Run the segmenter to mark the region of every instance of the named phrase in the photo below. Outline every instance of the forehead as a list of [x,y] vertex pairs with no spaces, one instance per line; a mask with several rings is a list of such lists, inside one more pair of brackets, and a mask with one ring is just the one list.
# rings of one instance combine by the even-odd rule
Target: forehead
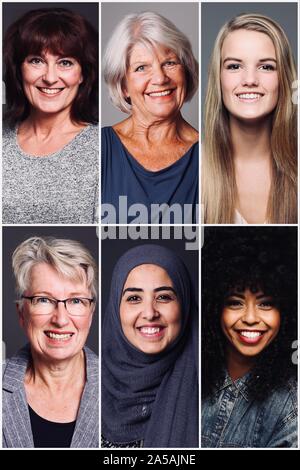
[[163,285],[174,286],[168,274],[165,269],[157,265],[151,264],[144,264],[138,266],[131,270],[126,280],[124,287],[138,287],[145,288],[158,287]]
[[73,292],[77,292],[78,290],[87,289],[87,280],[85,272],[81,267],[74,268],[74,279],[64,276],[60,273],[55,270],[52,266],[46,263],[40,263],[34,266],[33,266],[30,272],[30,280],[29,289],[42,292],[45,291],[49,292],[53,291],[53,294],[60,291],[64,292],[68,291]]
[[229,57],[240,59],[254,57],[259,59],[268,58],[276,58],[275,48],[272,40],[267,34],[256,31],[250,31],[243,29],[239,29],[228,34],[224,40],[221,52],[222,59]]
[[171,56],[176,56],[176,53],[168,47],[158,44],[156,45],[136,43],[132,48],[129,55],[129,63],[131,64],[136,61],[148,59],[150,60],[156,58],[160,59],[165,58]]

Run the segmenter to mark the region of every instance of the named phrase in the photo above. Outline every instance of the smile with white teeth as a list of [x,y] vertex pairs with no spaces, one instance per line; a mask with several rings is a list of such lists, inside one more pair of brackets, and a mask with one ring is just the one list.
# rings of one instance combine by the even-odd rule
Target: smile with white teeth
[[239,334],[242,336],[253,339],[256,338],[257,338],[263,334],[263,332],[253,331],[254,332],[250,331],[239,331]]
[[256,93],[240,93],[242,94],[237,94],[237,97],[240,99],[253,100],[261,98],[263,95]]
[[39,87],[39,90],[49,95],[53,95],[57,94],[63,90],[63,88],[45,88]]
[[73,333],[66,333],[68,334],[60,333],[56,333],[48,332],[49,331],[45,332],[46,336],[52,339],[59,340],[63,341],[64,340],[70,339],[73,335]]
[[162,328],[160,327],[143,327],[139,328],[142,333],[147,334],[155,334],[160,332]]
[[171,94],[173,90],[164,90],[166,91],[156,92],[148,93],[149,96],[155,97],[166,96]]

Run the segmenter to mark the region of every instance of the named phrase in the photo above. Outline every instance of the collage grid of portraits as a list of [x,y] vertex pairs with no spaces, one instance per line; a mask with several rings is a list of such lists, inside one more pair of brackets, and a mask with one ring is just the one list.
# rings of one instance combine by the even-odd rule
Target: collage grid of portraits
[[[165,267],[164,271],[167,275],[168,279],[174,286],[180,277],[181,263],[183,259],[185,265],[183,269],[189,271],[188,276],[192,281],[192,289],[195,289],[195,301],[199,308],[199,316],[196,322],[198,335],[198,354],[199,368],[197,374],[200,378],[199,390],[197,392],[200,405],[197,422],[197,426],[201,429],[201,401],[203,384],[201,380],[201,364],[203,364],[202,350],[203,332],[201,305],[203,306],[203,283],[202,272],[206,271],[201,254],[201,250],[205,245],[206,235],[223,242],[221,231],[224,230],[224,240],[228,237],[233,240],[236,232],[238,239],[243,237],[240,233],[248,231],[248,239],[256,236],[255,230],[262,230],[265,235],[268,229],[276,231],[288,227],[293,230],[294,236],[290,231],[285,240],[297,240],[294,251],[297,267],[296,278],[299,277],[299,229],[298,225],[299,215],[299,206],[296,210],[296,219],[285,222],[275,222],[268,208],[268,214],[270,221],[250,222],[248,227],[243,226],[247,223],[235,207],[233,219],[229,221],[213,221],[205,220],[206,209],[205,204],[199,202],[203,183],[201,183],[203,176],[201,168],[196,166],[188,170],[199,168],[195,178],[200,182],[197,190],[199,215],[195,216],[190,213],[188,217],[179,223],[174,215],[175,222],[167,222],[157,216],[149,222],[147,214],[135,223],[129,212],[125,213],[128,220],[122,218],[120,198],[115,208],[116,212],[120,211],[118,215],[101,219],[103,215],[103,209],[100,204],[90,223],[85,221],[77,223],[51,220],[49,223],[45,219],[41,224],[37,221],[30,223],[30,216],[24,223],[19,220],[13,221],[9,219],[10,205],[13,201],[5,202],[4,182],[1,186],[1,226],[0,239],[1,259],[0,282],[2,287],[0,296],[2,309],[2,313],[0,325],[0,335],[2,339],[2,360],[9,358],[15,354],[25,343],[26,338],[20,330],[18,317],[16,313],[16,303],[15,282],[12,267],[12,254],[19,244],[30,237],[52,237],[60,239],[72,239],[81,242],[91,253],[99,267],[99,292],[96,304],[92,326],[87,341],[88,346],[99,355],[99,381],[104,368],[108,372],[110,365],[114,368],[115,364],[104,364],[101,352],[105,347],[111,354],[111,350],[104,339],[103,332],[107,333],[107,326],[102,316],[106,308],[113,315],[113,293],[118,292],[118,285],[111,285],[114,278],[116,283],[123,277],[122,291],[117,294],[124,296],[123,290],[129,271],[129,265],[132,269],[141,265],[151,264],[155,266],[155,259],[162,260],[157,262],[158,266]],[[99,62],[100,66],[99,81],[99,128],[111,129],[111,134],[100,134],[98,141],[99,145],[98,154],[98,176],[103,170],[100,156],[104,138],[106,146],[108,139],[115,147],[111,150],[116,151],[116,147],[126,141],[125,135],[126,126],[113,130],[112,126],[126,117],[124,113],[124,106],[131,105],[129,94],[123,98],[123,103],[112,106],[112,96],[109,97],[108,87],[103,76],[104,60],[104,54],[109,38],[118,22],[128,13],[140,13],[146,11],[154,11],[169,19],[187,36],[191,43],[193,51],[199,66],[199,86],[198,91],[194,92],[190,101],[184,103],[182,114],[185,120],[192,125],[192,129],[199,131],[199,136],[200,149],[203,142],[205,116],[204,118],[205,98],[207,83],[207,72],[214,42],[217,34],[223,24],[235,15],[256,12],[271,16],[273,11],[275,12],[274,19],[278,21],[282,20],[282,24],[289,38],[296,59],[297,75],[299,77],[299,38],[300,10],[299,1],[271,1],[241,2],[235,1],[227,2],[223,0],[215,1],[168,1],[170,0],[149,2],[143,1],[109,1],[95,2],[91,1],[86,3],[67,0],[63,2],[29,2],[21,1],[1,2],[0,25],[0,37],[3,38],[9,25],[26,12],[38,8],[60,7],[76,11],[85,16],[99,32]],[[162,425],[163,430],[159,433],[163,443],[167,433],[171,436],[170,441],[176,444],[162,446],[156,442],[153,429],[148,426],[147,431],[142,427],[143,439],[133,438],[137,445],[121,446],[125,456],[125,447],[142,447],[152,449],[185,449],[189,450],[216,447],[230,448],[239,446],[234,443],[230,445],[228,440],[218,445],[201,444],[201,435],[199,431],[199,445],[186,443],[182,445],[178,444],[184,431],[188,435],[193,432],[193,423],[185,423],[185,428],[182,432],[175,430],[176,424],[180,427],[180,419],[172,409],[166,409],[166,416],[172,416],[173,421],[170,425],[171,430],[166,426]],[[116,432],[115,442],[120,442],[128,430],[130,436],[139,436],[140,425],[135,423],[135,431],[131,433],[132,423],[126,427],[131,418],[132,409],[126,403],[123,417],[126,423],[122,429],[124,434]],[[121,412],[119,408],[108,405],[109,410],[104,413],[101,407],[101,392],[99,392],[100,403],[99,412],[99,423],[102,416],[106,421],[112,419],[112,428],[114,423],[112,416],[116,410]],[[141,408],[141,417],[148,414],[148,400],[152,401],[152,395],[145,392],[146,401],[139,395],[137,409]],[[185,157],[195,145],[196,140],[193,132],[186,133],[188,145],[183,146]],[[160,388],[160,393],[170,397],[170,408],[175,395],[172,391],[172,376],[165,388]],[[243,286],[242,290],[255,297],[255,289],[261,290],[259,280],[252,290],[250,277]],[[125,166],[124,171],[113,184],[122,186],[122,180],[129,177],[129,184],[134,184],[134,179]],[[2,124],[4,115],[7,111],[6,92],[4,80],[2,86],[2,106],[0,118]],[[30,157],[30,143],[26,148],[26,133],[28,129],[24,128],[24,142],[19,136],[19,151],[25,155],[23,149]],[[107,187],[103,188],[100,180],[98,194],[104,193],[109,213],[109,206],[115,202],[114,195],[110,198],[107,194]],[[183,330],[181,318],[181,331],[173,340],[175,345],[188,336],[190,338],[189,332]],[[130,337],[126,336],[123,324],[121,330],[122,341],[125,337],[126,347],[133,344],[136,352],[139,348],[139,344],[130,343]],[[80,205],[80,198],[84,195],[82,191],[64,208],[72,213],[71,204]],[[126,144],[124,145],[127,161],[133,165],[131,149],[139,154],[143,153],[133,145],[126,154]],[[19,198],[21,210],[26,206],[26,199],[30,193],[27,187],[25,195],[21,194]],[[7,447],[21,448],[40,447],[27,444],[4,445],[2,441],[1,449]],[[111,428],[105,424],[107,443],[114,440],[113,431],[110,435]],[[189,405],[188,400],[179,398],[179,402],[185,411],[189,413]],[[171,249],[177,261],[173,265],[168,258],[167,248]],[[134,163],[140,168],[147,167],[147,160],[138,159]],[[152,406],[152,415],[157,417],[164,407]],[[137,263],[132,258],[129,251],[135,247],[137,251],[132,254],[143,261]],[[19,189],[16,183],[9,186],[10,196]],[[0,72],[5,74],[3,53],[1,53]],[[66,446],[68,447],[89,448],[96,447],[88,444]],[[120,256],[124,255],[118,265],[118,272],[113,275],[113,270]],[[70,186],[65,194],[70,194],[70,189],[73,182],[71,173],[66,173],[70,180]],[[71,129],[76,138],[85,130]],[[297,137],[299,134],[299,106],[297,106]],[[299,431],[296,444],[294,440],[292,448],[300,447]],[[177,163],[178,155],[169,161],[170,167]],[[44,186],[47,186],[51,180],[51,175],[46,175]],[[149,173],[162,169],[156,160],[157,168],[150,168]],[[190,176],[183,182],[187,185],[194,184]],[[50,206],[45,205],[44,209],[47,219],[47,209],[52,215],[52,210]],[[3,402],[1,399],[0,413],[1,423],[3,415]],[[193,207],[190,203],[193,199],[189,198],[187,206],[194,209],[195,198],[193,200]],[[82,203],[82,211],[90,210],[89,206]],[[1,167],[2,182],[4,180],[4,166],[2,162]],[[104,172],[114,171],[117,167],[107,167]],[[182,200],[176,201],[171,198],[169,204],[177,203],[182,204]],[[148,251],[143,251],[145,244],[152,244]],[[59,207],[62,201],[54,198],[54,203]],[[173,346],[168,345],[167,350],[175,354]],[[298,313],[297,330],[297,340],[299,336],[299,315]],[[115,318],[108,323],[111,329],[115,324]],[[100,425],[99,436],[99,443],[103,437]],[[3,160],[3,145],[1,143],[1,163]],[[35,177],[44,177],[44,173],[36,173]],[[290,31],[288,27],[290,20],[294,24]],[[295,299],[297,303],[296,311],[298,312],[298,291]],[[146,199],[140,199],[141,204],[147,205]],[[121,354],[122,348],[116,344],[116,349]],[[3,391],[4,389],[2,373],[0,381]],[[30,175],[24,175],[23,184],[26,178],[30,181]],[[265,445],[258,445],[253,447],[264,448],[269,448]],[[157,249],[157,245],[162,245],[162,252]],[[102,445],[102,447],[119,447],[112,445]],[[70,139],[63,144],[68,148]],[[240,447],[252,448],[253,445],[245,445]],[[110,330],[108,338],[114,340]],[[299,403],[299,392],[297,388],[297,402]],[[299,142],[297,141],[297,151],[299,156]],[[207,420],[209,426],[213,426],[212,421]],[[180,297],[181,307],[184,303],[182,297]],[[137,358],[129,355],[130,361]],[[300,86],[296,84],[296,95]],[[155,186],[153,191],[149,198],[155,194]],[[184,319],[185,325],[191,320]],[[17,171],[23,171],[24,167],[20,167]],[[124,203],[128,211],[127,199]],[[299,375],[299,365],[297,365],[297,375]],[[190,193],[195,190],[191,185]],[[35,152],[35,156],[44,154]],[[88,192],[88,185],[83,189]],[[46,173],[50,167],[45,166]],[[167,178],[165,185],[170,184]],[[52,153],[56,152],[54,140],[54,149]],[[38,211],[41,208],[37,202]],[[171,266],[169,272],[166,266]],[[98,18],[94,15],[97,10]],[[294,11],[294,18],[290,15]],[[9,162],[12,166],[13,158]],[[188,373],[186,380],[190,380]],[[289,444],[282,447],[291,447]],[[87,185],[89,184],[89,178],[87,178]],[[299,168],[296,171],[299,176]],[[135,209],[132,203],[131,209]],[[58,310],[58,302],[55,306]],[[128,350],[124,349],[124,355]],[[64,166],[62,171],[66,171]],[[80,166],[77,171],[81,171]],[[250,210],[250,220],[252,215]],[[240,432],[239,427],[236,432]],[[85,142],[83,137],[83,146]],[[183,152],[181,148],[181,157]],[[133,221],[132,225],[128,224]],[[202,25],[202,29],[198,25]],[[123,358],[119,355],[119,359]]]

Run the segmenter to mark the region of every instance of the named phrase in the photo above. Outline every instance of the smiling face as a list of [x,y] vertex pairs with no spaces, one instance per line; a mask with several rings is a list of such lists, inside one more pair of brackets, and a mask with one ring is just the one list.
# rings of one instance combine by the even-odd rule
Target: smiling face
[[140,44],[136,44],[132,50],[129,59],[129,64],[123,91],[126,97],[130,98],[132,106],[132,114],[144,120],[157,120],[172,118],[178,114],[184,102],[186,94],[186,82],[184,66],[180,62],[178,58],[174,52],[162,46],[157,46],[155,49],[146,47]]
[[255,120],[263,118],[269,115],[274,111],[278,101],[278,87],[279,89],[277,64],[275,50],[272,40],[264,33],[239,29],[228,34],[223,43],[221,54],[221,87],[224,106],[229,111],[231,119],[236,118],[240,120]]
[[150,354],[154,354],[159,353],[166,349],[178,337],[181,327],[181,309],[179,301],[171,280],[166,271],[157,265],[145,264],[136,267],[129,273],[124,286],[120,306],[120,317],[123,333],[131,344],[143,352]]
[[[93,303],[86,315],[76,317],[69,315],[63,303],[58,303],[56,308],[49,314],[41,314],[32,307],[30,300],[24,299],[22,306],[18,307],[20,323],[26,334],[33,350],[37,354],[47,360],[66,360],[75,356],[81,352],[87,338],[91,324],[93,313]],[[31,271],[30,282],[30,286],[24,293],[25,296],[37,296],[48,297],[61,300],[76,297],[81,297],[92,298],[91,292],[88,288],[85,282],[71,280],[58,274],[54,268],[45,263],[41,263],[34,266]]]
[[32,108],[36,111],[43,113],[57,113],[70,108],[78,92],[78,89],[83,80],[81,67],[77,60],[71,57],[62,57],[46,52],[40,56],[30,55],[26,57],[21,67],[24,92]]
[[242,293],[238,292],[232,292],[225,300],[221,316],[221,327],[226,338],[228,347],[240,356],[252,358],[259,354],[272,342],[279,332],[280,326],[280,314],[271,297],[265,295],[261,292],[253,293],[248,289]]

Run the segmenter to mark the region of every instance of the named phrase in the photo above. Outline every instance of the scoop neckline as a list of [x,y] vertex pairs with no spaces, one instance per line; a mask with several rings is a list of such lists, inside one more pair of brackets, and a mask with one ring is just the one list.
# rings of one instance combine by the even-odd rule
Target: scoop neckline
[[70,426],[75,424],[76,423],[76,419],[70,422],[61,422],[51,421],[43,417],[36,412],[28,403],[27,406],[28,404],[29,411],[30,411],[41,420],[44,422],[46,422],[52,425],[64,427]]
[[148,175],[153,176],[163,173],[179,165],[182,160],[189,157],[188,156],[188,155],[197,144],[199,144],[199,140],[195,142],[188,149],[180,158],[166,167],[159,170],[153,171],[154,170],[149,170],[142,165],[136,158],[136,157],[132,155],[123,143],[116,131],[114,130],[112,126],[109,127],[113,133],[113,134],[117,139],[119,143],[126,152],[127,154],[130,158],[135,166],[140,170]]
[[59,150],[56,151],[49,154],[41,155],[33,155],[25,152],[21,147],[18,142],[17,138],[19,126],[16,126],[14,130],[14,137],[15,145],[19,152],[24,157],[31,159],[46,159],[57,156],[70,146],[72,145],[75,140],[93,126],[89,124],[82,129],[66,144]]

